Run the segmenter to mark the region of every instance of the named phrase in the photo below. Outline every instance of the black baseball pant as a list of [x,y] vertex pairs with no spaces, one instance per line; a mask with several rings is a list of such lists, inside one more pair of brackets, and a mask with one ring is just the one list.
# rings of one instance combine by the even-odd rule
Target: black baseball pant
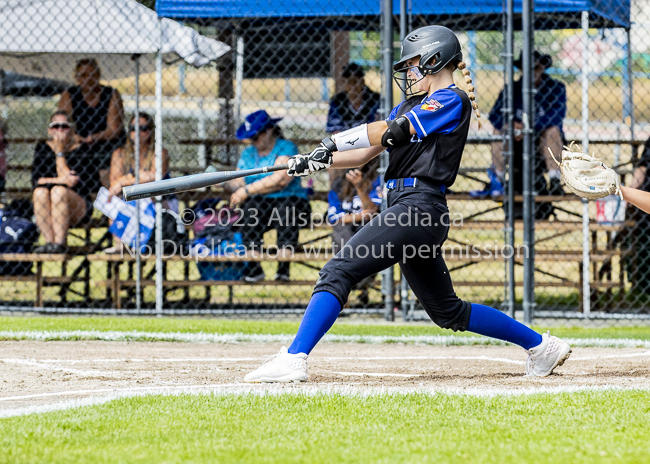
[[361,229],[321,270],[313,293],[326,291],[336,296],[343,307],[352,288],[364,278],[398,263],[411,288],[432,320],[441,327],[459,331],[467,330],[471,308],[469,303],[461,300],[455,293],[447,266],[441,253],[441,246],[447,238],[450,220],[445,198],[438,188],[419,181],[417,187],[405,187],[399,179],[397,188],[388,192],[388,208]]

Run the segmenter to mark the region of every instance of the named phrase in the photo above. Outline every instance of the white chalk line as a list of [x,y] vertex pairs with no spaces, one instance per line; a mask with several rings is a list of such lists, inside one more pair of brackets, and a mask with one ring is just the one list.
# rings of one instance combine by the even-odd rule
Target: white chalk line
[[[99,358],[77,359],[30,359],[30,361],[34,361],[42,363],[52,364],[63,363],[73,364],[94,363],[150,363],[161,362],[166,363],[189,362],[198,362],[202,363],[209,362],[229,362],[252,361],[259,361],[259,357],[225,358],[215,357],[207,357],[203,358]],[[0,362],[13,362],[18,360],[12,359],[0,359]]]
[[617,392],[650,392],[650,386],[632,387],[624,387],[613,385],[594,386],[590,385],[535,387],[520,389],[506,388],[467,388],[379,387],[332,386],[306,385],[302,386],[290,385],[254,385],[238,383],[231,384],[175,386],[165,387],[139,387],[124,389],[79,390],[74,392],[63,392],[13,397],[19,399],[80,394],[108,393],[104,396],[76,399],[42,405],[35,405],[19,408],[0,410],[0,418],[5,418],[50,412],[103,404],[117,399],[151,395],[171,396],[185,394],[197,394],[225,396],[230,395],[272,395],[295,394],[308,396],[327,395],[338,395],[358,397],[422,394],[431,396],[440,394],[454,396],[488,397],[501,396],[519,396],[539,394],[551,394],[612,391]]
[[70,368],[54,365],[50,363],[32,359],[33,360],[21,359],[0,359],[0,362],[11,364],[24,365],[32,367],[42,368],[57,372],[61,372],[80,375],[85,377],[92,376],[105,376],[114,374],[114,372],[109,371],[85,370],[81,370]]
[[[13,331],[0,331],[0,340],[72,341],[78,340],[123,341],[158,341],[183,342],[238,343],[242,342],[253,343],[289,343],[294,339],[294,334],[253,334],[233,333],[229,334],[201,333],[118,331]],[[322,341],[338,343],[365,343],[372,344],[395,343],[449,346],[487,345],[511,345],[507,342],[478,336],[430,335],[377,336],[373,335],[340,335],[326,334]],[[566,342],[576,347],[650,348],[650,340],[628,339],[573,338],[565,338]]]
[[379,373],[357,372],[339,372],[333,371],[332,373],[341,375],[352,376],[359,376],[382,377],[402,377],[406,378],[413,377],[421,377],[423,374],[409,374],[387,373]]
[[238,383],[233,384],[223,384],[201,385],[177,386],[164,386],[140,387],[118,388],[89,389],[41,393],[4,397],[0,398],[0,401],[10,401],[58,396],[76,395],[80,395],[100,393],[109,393],[130,392],[147,391],[152,390],[161,391],[181,389],[195,389],[216,388],[226,386],[238,385]]
[[[28,361],[51,364],[69,363],[73,365],[83,363],[161,363],[196,362],[200,363],[215,362],[241,362],[260,361],[264,357],[221,358],[210,357],[205,358],[154,358],[144,359],[140,358],[134,359],[125,358],[101,359],[46,359],[42,360],[32,359]],[[311,355],[309,360],[328,361],[339,361],[344,360],[359,361],[406,360],[480,360],[514,364],[525,364],[525,361],[506,358],[485,356],[486,355],[476,356],[374,356],[370,357],[356,356],[319,356]],[[19,365],[21,360],[13,359],[0,359],[0,362],[17,363]],[[28,364],[28,362],[23,362],[23,364]]]
[[[244,362],[259,361],[262,357],[242,357],[238,358],[212,357],[194,358],[100,358],[78,359],[34,359],[0,358],[0,362],[40,366],[47,364],[60,364],[107,363],[176,363],[195,362],[199,363],[216,362]],[[368,360],[372,361],[393,360],[480,360],[516,364],[525,364],[525,361],[499,357],[481,356],[356,356],[319,356],[311,355],[310,360],[328,361],[349,360]],[[650,351],[643,352],[592,356],[570,357],[571,361],[577,361],[624,358],[650,357]],[[69,372],[92,373],[98,371],[77,371],[68,368]]]
[[571,360],[574,361],[590,360],[607,359],[622,358],[626,358],[645,357],[650,356],[650,351],[646,351],[648,352],[634,353],[617,354],[597,356],[592,356],[572,357]]

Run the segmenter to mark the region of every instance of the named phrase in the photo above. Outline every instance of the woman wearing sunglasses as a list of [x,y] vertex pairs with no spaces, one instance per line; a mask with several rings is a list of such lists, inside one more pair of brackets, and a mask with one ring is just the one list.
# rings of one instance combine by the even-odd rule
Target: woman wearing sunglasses
[[[129,136],[124,147],[116,149],[112,155],[110,173],[110,196],[122,197],[122,188],[135,184],[135,152],[136,134],[135,117],[132,115],[129,125]],[[140,112],[139,123],[139,143],[140,147],[139,176],[139,183],[147,183],[155,180],[155,126],[153,118],[148,113]],[[163,208],[178,212],[178,202],[175,196],[166,196],[163,201]],[[162,166],[163,178],[169,178],[169,160],[168,151],[163,148],[162,153]],[[120,253],[119,242],[116,246],[103,250],[107,253]]]
[[51,115],[48,127],[48,140],[37,144],[34,155],[32,177],[34,211],[38,228],[46,241],[45,245],[35,248],[36,253],[67,253],[67,230],[81,223],[92,215],[93,205],[89,195],[99,188],[99,177],[96,165],[89,155],[90,149],[87,143],[75,141],[74,125],[68,113],[59,109]]

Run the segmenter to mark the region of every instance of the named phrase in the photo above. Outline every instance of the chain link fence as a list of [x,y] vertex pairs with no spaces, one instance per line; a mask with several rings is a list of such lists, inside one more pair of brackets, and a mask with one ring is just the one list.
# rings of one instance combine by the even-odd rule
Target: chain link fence
[[[262,6],[247,2],[205,2],[192,10],[192,2],[158,1],[159,22],[150,5],[116,1],[4,2],[0,61],[1,76],[0,173],[3,179],[2,206],[0,308],[62,312],[183,313],[228,314],[303,313],[322,264],[380,209],[384,196],[379,159],[357,170],[335,171],[295,180],[280,172],[241,179],[201,190],[163,197],[160,204],[141,199],[138,206],[120,200],[122,186],[208,171],[246,169],[284,163],[289,155],[311,151],[325,135],[384,118],[404,97],[389,76],[383,59],[398,60],[400,35],[426,24],[444,24],[458,33],[483,117],[473,120],[459,175],[448,196],[450,232],[444,251],[458,294],[465,300],[490,304],[506,310],[519,309],[523,298],[524,256],[533,252],[523,246],[522,88],[519,80],[522,56],[521,7],[514,11],[513,147],[506,145],[507,16],[501,2],[435,5],[393,4],[393,35],[389,36],[379,0]],[[625,184],[650,190],[650,152],[644,147],[650,128],[643,117],[650,102],[647,88],[650,41],[643,32],[650,19],[650,4],[644,0],[625,2],[536,2],[534,44],[535,119],[534,124],[534,292],[536,317],[644,318],[650,289],[650,218],[612,196],[586,205],[561,187],[548,147],[556,153],[575,140],[618,170]],[[369,277],[352,292],[345,312],[366,312],[415,319],[423,314],[396,267],[391,275]],[[512,171],[514,244],[509,239],[506,195]],[[156,259],[154,216],[161,217],[163,244]],[[461,73],[457,73],[458,87],[467,88]],[[156,61],[161,42],[165,53]],[[173,19],[188,27],[171,26]]]

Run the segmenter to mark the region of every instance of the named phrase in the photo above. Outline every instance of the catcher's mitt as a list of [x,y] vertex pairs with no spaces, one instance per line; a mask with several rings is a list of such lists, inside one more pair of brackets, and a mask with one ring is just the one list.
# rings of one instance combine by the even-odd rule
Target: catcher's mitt
[[562,152],[562,161],[558,163],[549,147],[549,152],[558,165],[565,183],[573,193],[581,197],[589,199],[598,199],[613,194],[622,196],[619,176],[613,169],[609,168],[598,159],[594,157],[582,152],[580,147],[572,143],[569,148],[565,146]]

